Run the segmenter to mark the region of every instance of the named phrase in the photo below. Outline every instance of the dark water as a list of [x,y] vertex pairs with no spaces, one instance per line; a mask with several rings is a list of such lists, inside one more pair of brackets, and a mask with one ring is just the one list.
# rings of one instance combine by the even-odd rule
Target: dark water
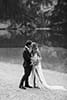
[[20,32],[19,32],[15,30],[7,31],[9,30],[1,30],[0,33],[0,47],[22,47],[24,44],[25,40],[25,36],[21,35]]
[[40,30],[42,31],[37,31],[34,33],[35,32],[31,33],[23,33],[23,30],[0,30],[0,47],[24,47],[25,43],[28,39],[32,39],[31,40],[36,42],[42,45],[52,46],[57,47],[62,47],[67,48],[67,35],[65,34],[61,35],[63,34],[59,34],[59,32],[50,31],[46,31]]

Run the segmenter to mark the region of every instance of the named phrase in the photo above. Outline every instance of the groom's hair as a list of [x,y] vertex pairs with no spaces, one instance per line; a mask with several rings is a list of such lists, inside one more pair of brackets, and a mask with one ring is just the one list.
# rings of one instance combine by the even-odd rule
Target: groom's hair
[[32,43],[32,41],[31,40],[27,40],[26,44],[25,44],[28,48]]

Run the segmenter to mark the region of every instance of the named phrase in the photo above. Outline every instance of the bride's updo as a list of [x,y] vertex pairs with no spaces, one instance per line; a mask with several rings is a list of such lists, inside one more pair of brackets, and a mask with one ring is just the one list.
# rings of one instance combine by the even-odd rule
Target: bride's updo
[[38,43],[33,42],[31,46],[32,46],[32,52],[30,52],[34,55],[37,51],[37,47],[38,49],[37,44]]
[[32,50],[37,50],[37,43],[33,42],[32,45]]
[[34,55],[35,53],[39,54],[37,55],[40,56],[40,52],[38,46],[38,44],[34,42],[32,44],[32,52],[30,52]]
[[34,55],[36,52],[38,56],[41,57],[41,55],[40,51],[38,47],[38,44],[34,42],[32,44],[32,52],[30,52]]

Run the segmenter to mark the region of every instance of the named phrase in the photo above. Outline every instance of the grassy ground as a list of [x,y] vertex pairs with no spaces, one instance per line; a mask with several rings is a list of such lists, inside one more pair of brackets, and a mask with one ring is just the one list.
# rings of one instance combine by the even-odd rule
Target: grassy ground
[[[52,48],[46,47],[42,47],[41,49],[40,47],[42,58],[42,64],[43,68],[48,69],[54,70],[65,73],[66,71],[67,73],[67,50],[62,48],[54,48],[50,47]],[[22,64],[23,60],[22,56],[23,50],[23,48],[0,48],[0,61],[13,63],[18,64]]]
[[[43,89],[33,89],[35,88],[30,89],[22,90],[18,88],[20,80],[23,74],[23,69],[22,64],[23,60],[22,56],[23,50],[22,48],[0,48],[0,100],[34,100],[35,97],[35,100],[67,100],[67,92],[66,92],[59,90],[49,90],[45,88]],[[42,59],[43,57],[42,61],[44,76],[46,80],[49,85],[61,85],[65,87],[66,89],[67,87],[67,74],[65,74],[65,72],[67,72],[66,64],[67,58],[67,50],[60,48],[54,48],[42,47],[41,49]],[[55,70],[56,71],[51,71],[51,70]],[[59,73],[62,72],[63,72],[63,73]],[[57,71],[59,72],[56,72]]]
[[[20,89],[18,88],[20,80],[23,74],[23,69],[21,65],[17,64],[13,64],[0,62],[0,100],[35,100],[33,99],[38,100],[67,100],[67,92],[60,90],[50,90],[45,88],[39,89],[33,89],[35,88],[29,89],[25,89],[27,90]],[[48,70],[44,70],[44,76],[48,84],[53,85],[61,85],[65,87],[66,89],[67,87],[67,74],[65,74],[61,73]]]

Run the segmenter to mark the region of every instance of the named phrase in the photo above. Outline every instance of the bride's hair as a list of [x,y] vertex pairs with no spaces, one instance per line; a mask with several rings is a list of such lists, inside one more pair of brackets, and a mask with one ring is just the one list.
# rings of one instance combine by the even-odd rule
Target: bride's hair
[[36,51],[37,47],[37,43],[33,42],[32,45],[32,50],[35,49]]
[[38,44],[34,42],[32,44],[32,52],[31,52],[34,56],[34,50],[36,50],[36,52],[39,57],[41,57],[40,51],[38,47]]
[[[33,54],[35,54],[36,51],[37,53],[37,45],[34,41],[31,46],[32,46],[32,49],[31,54],[35,55]],[[35,51],[35,52],[34,52],[34,51]]]

